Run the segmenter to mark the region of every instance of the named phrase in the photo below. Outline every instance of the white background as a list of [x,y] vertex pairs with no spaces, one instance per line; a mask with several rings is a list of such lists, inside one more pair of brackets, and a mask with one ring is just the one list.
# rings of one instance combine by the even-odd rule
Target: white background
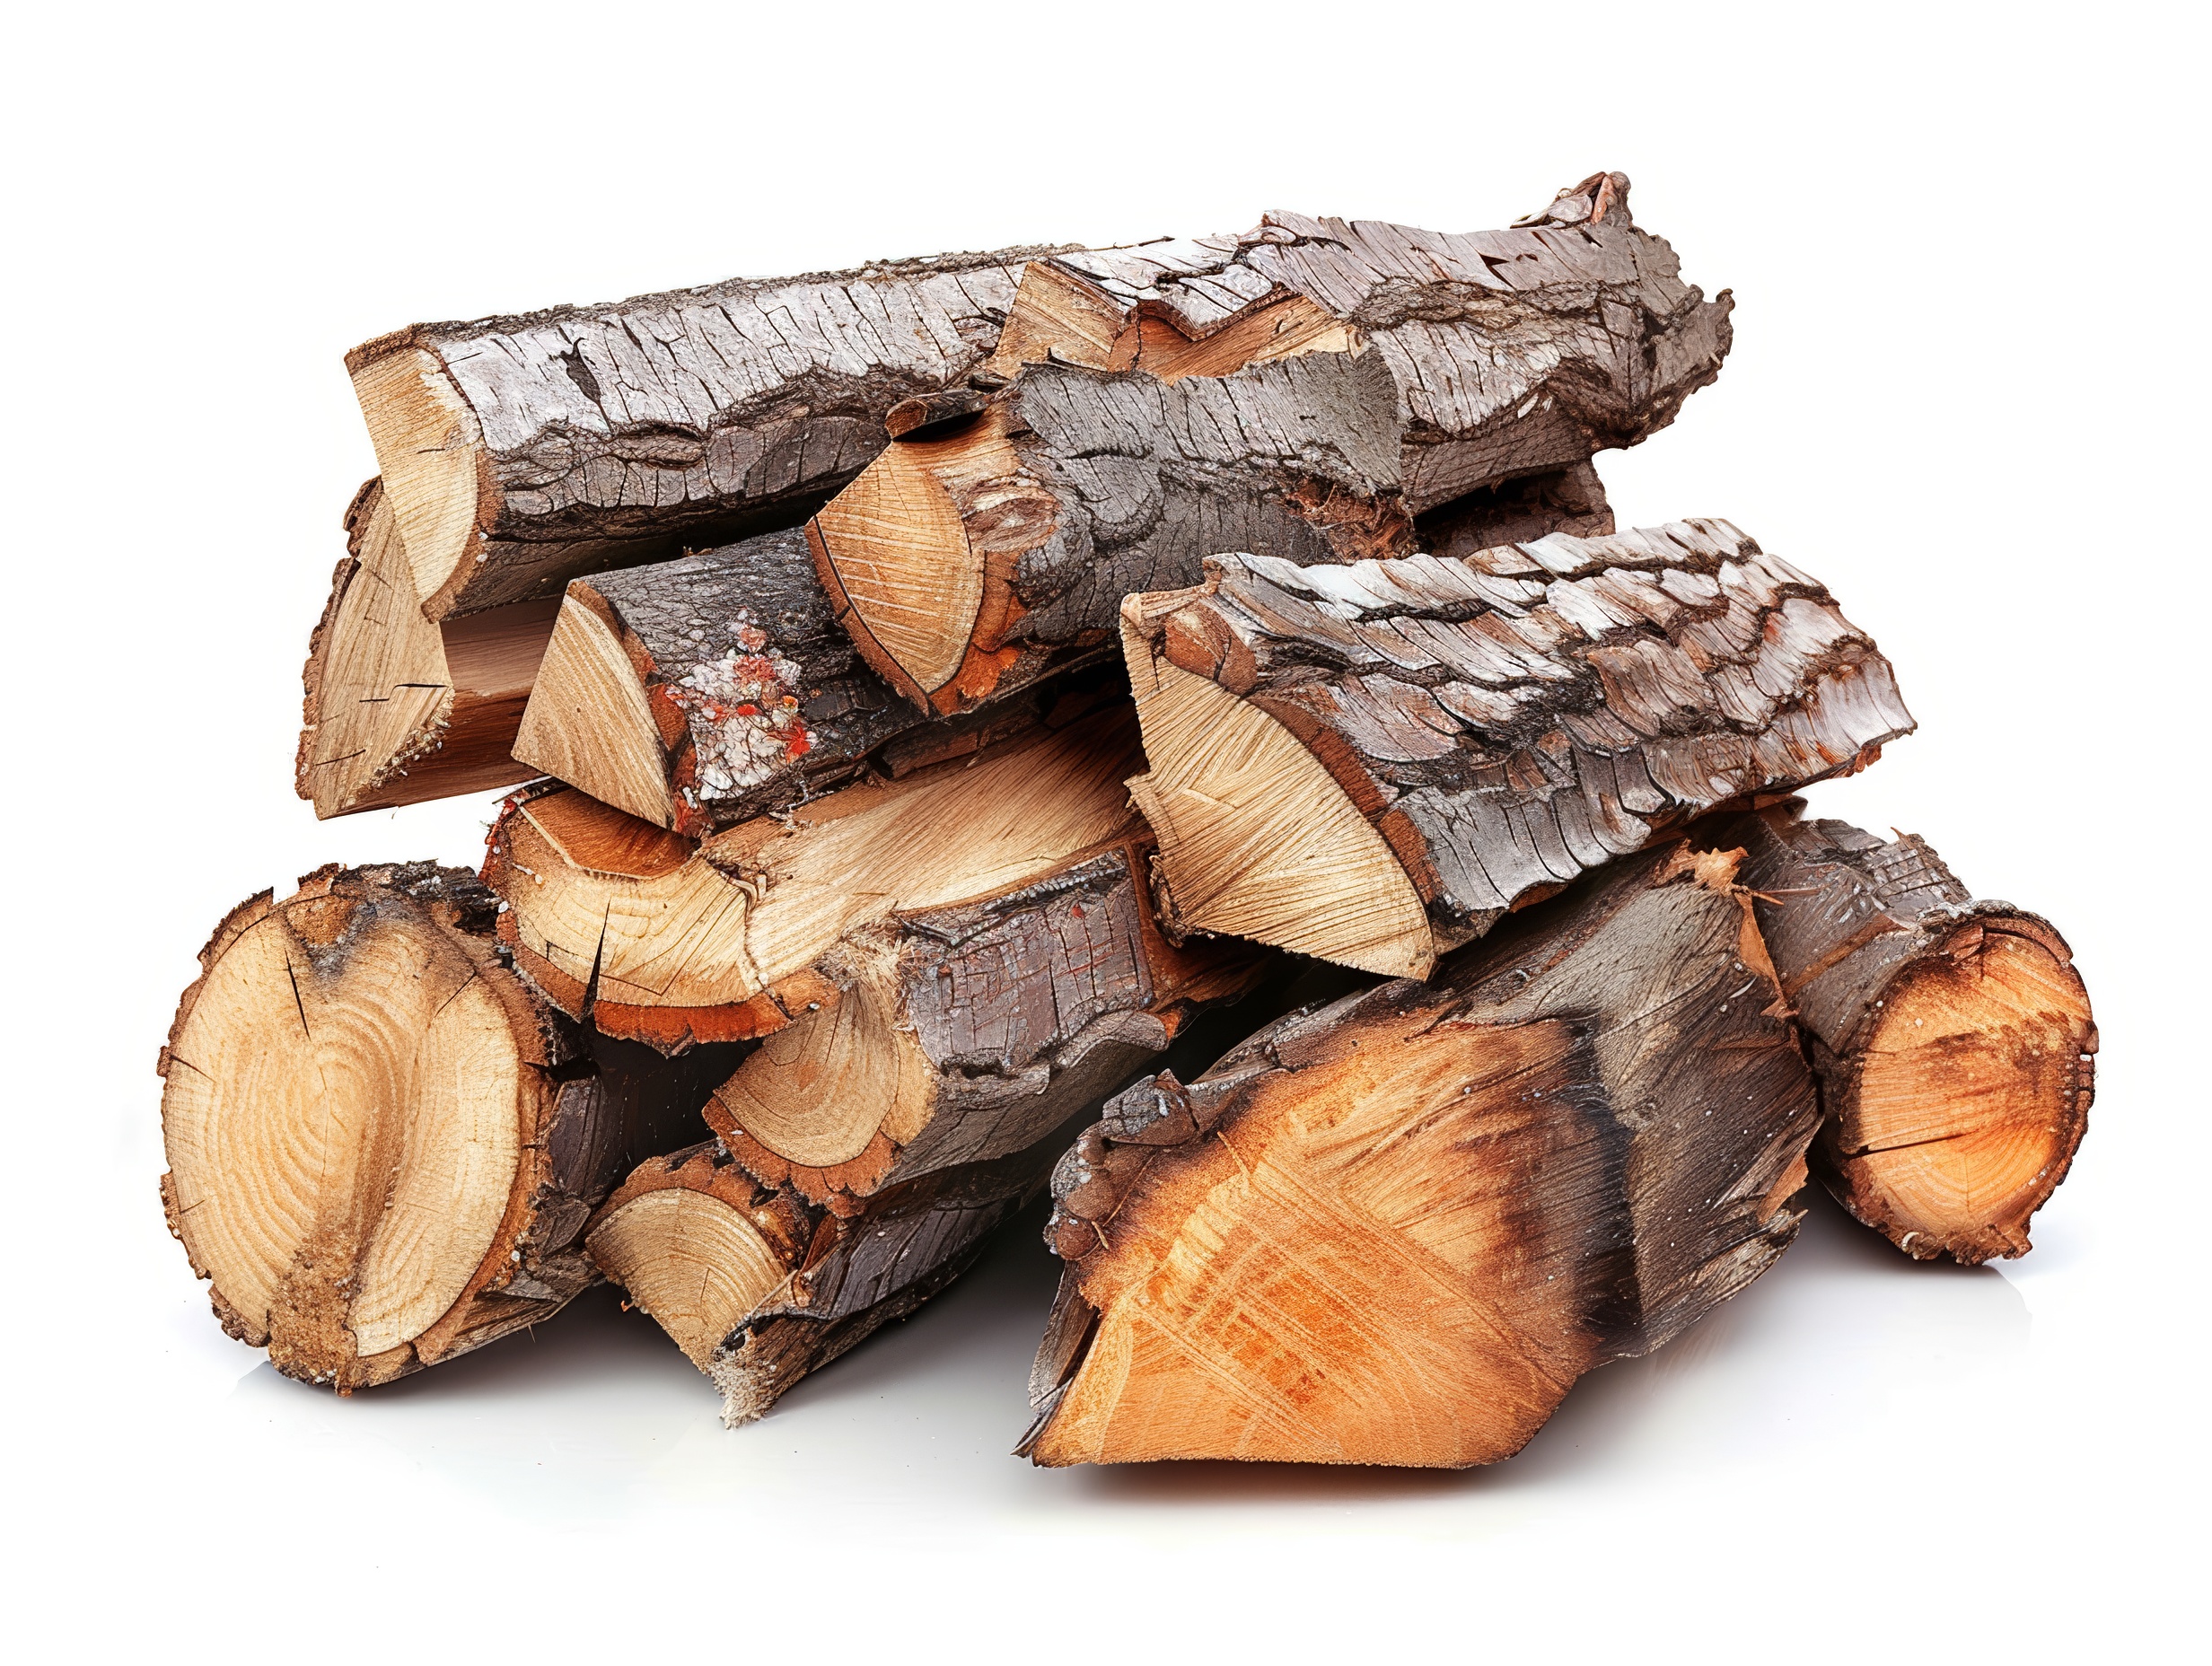
[[[1150,5],[836,6],[40,7],[7,33],[5,428],[9,732],[5,1412],[2,1641],[25,1661],[157,1644],[179,1659],[703,1658],[1214,1659],[1314,1656],[1856,1660],[2170,1658],[2184,1652],[2205,1550],[2204,855],[2205,41],[2178,7]],[[339,511],[373,466],[339,361],[352,343],[403,324],[939,250],[1240,229],[1273,206],[1463,230],[1503,224],[1594,169],[1629,172],[1638,221],[1674,241],[1692,282],[1737,292],[1734,355],[1671,431],[1600,461],[1623,525],[1717,513],[1824,579],[1892,656],[1921,728],[1865,776],[1816,792],[1821,811],[1924,832],[1977,890],[2047,911],[2074,941],[2106,1043],[2090,1137],[2023,1261],[1977,1271],[1912,1266],[1822,1206],[1779,1268],[1666,1354],[1594,1374],[1520,1460],[1464,1476],[1193,1468],[1041,1473],[1009,1457],[1052,1267],[1025,1237],[923,1315],[800,1388],[766,1424],[725,1434],[710,1389],[646,1320],[597,1295],[527,1338],[345,1402],[287,1381],[218,1332],[159,1215],[156,1048],[208,929],[241,896],[330,860],[478,859],[486,800],[318,823],[290,791],[301,658],[340,549]]]

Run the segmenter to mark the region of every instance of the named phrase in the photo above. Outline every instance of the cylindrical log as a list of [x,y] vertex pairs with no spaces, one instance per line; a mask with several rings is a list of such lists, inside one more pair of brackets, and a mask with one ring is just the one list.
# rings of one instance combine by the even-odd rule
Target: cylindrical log
[[494,948],[495,897],[466,872],[417,864],[317,871],[281,903],[266,891],[233,910],[201,954],[203,976],[185,992],[161,1062],[167,1214],[227,1332],[268,1352],[279,1371],[346,1392],[431,1365],[552,1315],[594,1277],[580,1236],[591,1213],[631,1163],[697,1131],[698,1108],[736,1060],[736,1049],[710,1049],[683,1061],[584,1035],[531,994]]
[[1167,1074],[1127,1091],[1059,1164],[1049,1241],[1068,1264],[1032,1382],[1040,1416],[1022,1448],[1040,1464],[1210,1458],[1458,1467],[1497,1460],[1521,1450],[1584,1371],[1662,1346],[1762,1273],[1790,1242],[1819,1108],[1731,856],[1676,844],[1612,865],[1444,963],[1431,983],[1395,980],[1266,1028],[1186,1087]]

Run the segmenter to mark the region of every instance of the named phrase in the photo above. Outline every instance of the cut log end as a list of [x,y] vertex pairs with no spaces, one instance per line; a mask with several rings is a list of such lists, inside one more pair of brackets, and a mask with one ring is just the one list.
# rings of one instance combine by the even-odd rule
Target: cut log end
[[442,618],[472,570],[484,529],[497,512],[477,419],[437,355],[419,346],[407,345],[372,356],[366,350],[356,355],[351,376],[407,554],[408,568],[417,601],[430,618]]

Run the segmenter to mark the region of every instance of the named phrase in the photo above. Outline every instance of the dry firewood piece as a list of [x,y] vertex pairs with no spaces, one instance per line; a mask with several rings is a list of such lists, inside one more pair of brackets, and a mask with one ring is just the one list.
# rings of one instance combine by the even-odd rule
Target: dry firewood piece
[[972,1264],[988,1233],[1042,1189],[1058,1143],[878,1193],[859,1213],[843,1216],[810,1203],[790,1189],[759,1185],[714,1140],[644,1165],[625,1182],[593,1222],[585,1241],[597,1267],[661,1326],[722,1392],[729,1427],[758,1418],[796,1382],[894,1319],[904,1318]]
[[[1684,398],[1715,375],[1728,342],[1727,305],[1678,282],[1672,251],[1628,224],[1624,180],[1602,175],[1562,197],[1549,215],[1508,232],[1452,237],[1387,226],[1275,215],[1250,235],[1102,256],[1087,276],[1072,259],[1032,263],[1025,285],[1051,298],[1010,318],[995,369],[1013,373],[1012,383],[962,425],[956,412],[914,425],[808,524],[824,583],[867,662],[907,697],[940,712],[968,708],[1039,654],[1110,631],[1122,593],[1194,583],[1202,557],[1237,548],[1304,564],[1412,554],[1420,537],[1416,516],[1517,478],[1572,469],[1601,447],[1632,443],[1671,419]],[[1087,282],[1130,320],[1232,342],[1246,319],[1328,317],[1352,332],[1313,337],[1300,323],[1211,355],[1199,375],[1102,346],[1072,296]]]
[[1795,801],[1698,829],[1699,839],[1747,851],[1742,878],[1758,895],[1759,920],[1810,1049],[1827,1117],[1813,1151],[1815,1173],[1851,1213],[1918,1259],[1945,1255],[1968,1265],[2027,1252],[2029,1220],[2062,1182],[2087,1125],[2098,1038],[2088,996],[2065,940],[2046,920],[2001,901],[1978,901],[1918,836],[1885,841],[1837,820],[1804,821]]
[[1041,1464],[1203,1458],[1453,1466],[1495,1461],[1519,1451],[1585,1370],[1662,1346],[1769,1267],[1791,1240],[1818,1105],[1730,855],[1675,845],[1613,865],[1442,965],[1433,984],[1397,979],[1264,1029],[1186,1088],[1166,1073],[1122,1093],[1059,1164],[1048,1241],[1068,1263],[1031,1384],[1040,1414],[1022,1449]]
[[186,991],[161,1059],[167,1215],[228,1333],[258,1346],[286,1374],[351,1391],[443,1360],[552,1315],[595,1276],[581,1246],[587,1218],[631,1163],[695,1132],[698,1108],[735,1061],[737,1049],[711,1049],[672,1062],[645,1048],[586,1038],[544,1004],[503,963],[493,944],[496,899],[466,872],[419,864],[318,871],[281,903],[266,891],[232,911],[202,953],[203,976]]
[[312,636],[304,674],[303,726],[295,770],[297,791],[322,818],[513,785],[534,773],[514,760],[510,752],[539,663],[554,628],[557,602],[525,602],[434,625],[422,616],[389,500],[373,479],[356,495],[345,517],[348,551],[334,575],[331,596]]
[[[570,583],[514,749],[516,758],[605,802],[690,837],[699,837],[851,780],[873,757],[893,774],[979,750],[1035,722],[1043,690],[1001,688],[1002,698],[977,716],[938,720],[896,696],[857,656],[819,583],[804,537],[795,530],[769,533],[727,548]],[[1034,671],[1059,672],[1112,654],[1105,644],[1038,662]]]
[[740,280],[602,305],[410,328],[356,347],[347,363],[395,510],[423,610],[433,620],[512,602],[556,599],[569,577],[676,556],[683,543],[715,543],[802,519],[883,447],[885,414],[902,399],[961,381],[993,349],[1031,249],[896,262],[788,279]]
[[1429,556],[1308,568],[1248,554],[1209,558],[1202,586],[1127,599],[1123,638],[1152,770],[1129,785],[1158,837],[1165,918],[1172,930],[1230,933],[1384,974],[1426,976],[1437,956],[1597,865],[1724,802],[1859,770],[1912,725],[1884,659],[1819,585],[1725,522],[1699,520],[1592,539],[1556,536],[1451,560]]
[[873,1192],[954,1166],[998,1158],[1032,1145],[1150,1064],[1205,1007],[1241,998],[1258,984],[1275,957],[1225,940],[1177,949],[1158,934],[1143,883],[1148,839],[1117,847],[1069,859],[1049,873],[1011,890],[947,908],[908,911],[847,938],[828,971],[839,986],[839,999],[803,1014],[750,1054],[705,1109],[707,1122],[750,1174],[846,1214]]
[[788,815],[750,820],[698,845],[566,787],[524,793],[510,800],[491,834],[485,878],[506,904],[498,929],[522,974],[561,1011],[610,1033],[674,1052],[698,1041],[761,1037],[838,998],[837,966],[822,964],[847,937],[902,912],[935,909],[1018,890],[1058,871],[1072,857],[1121,846],[1142,830],[1121,779],[1142,758],[1128,706],[1110,704],[1070,719],[1052,714],[1036,729],[970,756],[839,790]]

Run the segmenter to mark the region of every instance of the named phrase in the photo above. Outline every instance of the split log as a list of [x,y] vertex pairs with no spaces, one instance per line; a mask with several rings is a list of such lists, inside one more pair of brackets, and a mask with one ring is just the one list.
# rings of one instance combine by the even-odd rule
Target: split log
[[1382,973],[1426,977],[1438,956],[1591,869],[1725,802],[1859,770],[1912,725],[1885,660],[1817,583],[1723,521],[1696,521],[1598,539],[1549,538],[1451,560],[1426,556],[1307,568],[1250,554],[1209,557],[1202,586],[1127,599],[1122,630],[1151,772],[1129,784],[1158,839],[1164,920],[1172,932],[1230,933]]
[[[1013,381],[980,408],[968,397],[917,421],[808,525],[823,580],[867,662],[909,699],[940,712],[970,708],[1034,655],[1110,632],[1121,594],[1195,583],[1202,557],[1239,548],[1304,564],[1413,553],[1419,514],[1511,478],[1574,467],[1602,446],[1631,444],[1670,420],[1690,392],[1713,379],[1728,344],[1727,297],[1710,303],[1679,280],[1672,251],[1629,224],[1624,179],[1601,175],[1561,197],[1549,215],[1508,232],[1448,236],[1379,224],[1275,215],[1248,235],[1032,263],[993,365]],[[1206,346],[1202,362],[1139,350],[1147,331]]]
[[510,755],[536,672],[554,628],[557,602],[524,602],[434,624],[422,616],[391,508],[379,481],[372,480],[356,495],[345,517],[348,553],[337,567],[329,600],[312,636],[304,672],[303,726],[294,770],[297,791],[322,818],[514,785],[535,773]]
[[[819,582],[804,536],[794,529],[672,561],[571,582],[513,750],[516,758],[605,802],[689,837],[698,837],[842,785],[873,761],[891,776],[981,749],[1037,722],[1045,691],[1032,686],[998,690],[1004,697],[975,717],[937,720],[900,698],[858,657]],[[1032,671],[1056,673],[1110,657],[1110,644],[1038,661]]]
[[347,363],[394,507],[424,612],[432,619],[514,602],[556,599],[572,576],[676,556],[683,543],[715,543],[803,519],[882,448],[884,414],[901,399],[961,381],[993,351],[1031,249],[896,262],[789,279],[742,280],[601,305],[406,329],[356,347]]
[[1068,1263],[1031,1385],[1040,1415],[1021,1449],[1042,1465],[1207,1458],[1457,1467],[1501,1460],[1524,1446],[1583,1372],[1663,1345],[1770,1266],[1795,1234],[1806,1146],[1820,1118],[1814,1092],[1729,855],[1677,844],[1613,865],[1445,963],[1431,985],[1398,979],[1266,1028],[1187,1087],[1167,1074],[1121,1094],[1059,1164],[1048,1241]]
[[932,910],[1023,890],[1080,857],[1125,846],[1146,834],[1121,780],[1142,758],[1128,706],[1112,705],[892,781],[848,785],[785,817],[750,820],[698,845],[565,787],[525,792],[510,800],[491,834],[485,878],[507,905],[498,927],[522,973],[559,1010],[611,1034],[676,1052],[698,1042],[762,1037],[838,999],[843,962],[832,954],[847,937],[901,913]]
[[265,891],[232,911],[201,954],[203,976],[185,992],[162,1058],[166,1214],[227,1332],[268,1352],[279,1371],[348,1392],[438,1363],[552,1315],[595,1276],[581,1243],[587,1218],[631,1164],[695,1133],[699,1106],[736,1061],[736,1049],[710,1049],[674,1063],[646,1048],[589,1038],[536,999],[494,949],[495,899],[471,874],[427,864],[317,871],[282,903]]
[[1918,1259],[1945,1255],[1968,1265],[2027,1252],[2029,1223],[2064,1179],[2087,1125],[2098,1038],[2089,999],[2065,939],[2046,920],[2002,901],[1977,901],[1920,837],[1906,834],[1889,843],[1838,820],[1804,821],[1795,801],[1699,830],[1699,838],[1747,851],[1742,878],[1757,894],[1760,923],[1809,1047],[1827,1118],[1813,1149],[1814,1171],[1848,1211]]

